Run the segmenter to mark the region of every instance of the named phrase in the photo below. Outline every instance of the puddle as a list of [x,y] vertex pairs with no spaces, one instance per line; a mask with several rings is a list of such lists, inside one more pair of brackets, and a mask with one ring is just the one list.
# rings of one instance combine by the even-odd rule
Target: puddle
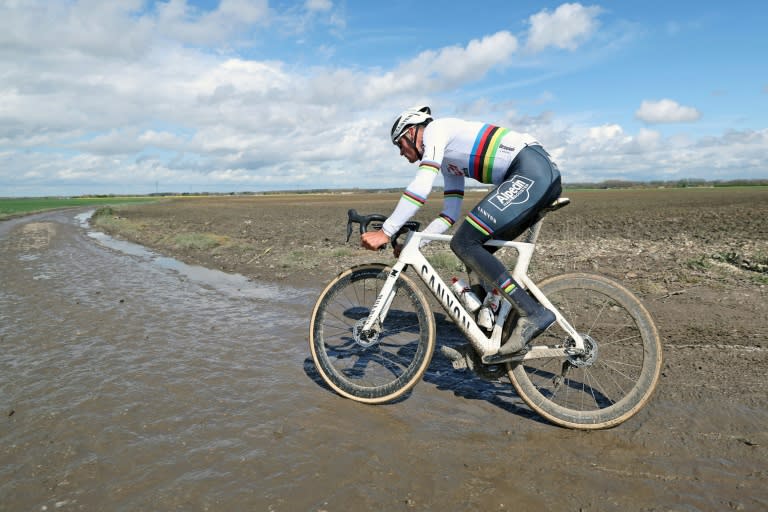
[[143,246],[130,242],[116,239],[102,232],[93,230],[89,222],[96,210],[89,210],[75,216],[75,220],[80,227],[86,230],[87,235],[103,246],[121,253],[141,259],[159,267],[171,270],[192,281],[201,285],[215,289],[232,297],[258,299],[304,304],[315,298],[315,293],[307,290],[269,283],[254,281],[240,274],[232,274],[196,265],[190,265],[175,259],[157,253]]

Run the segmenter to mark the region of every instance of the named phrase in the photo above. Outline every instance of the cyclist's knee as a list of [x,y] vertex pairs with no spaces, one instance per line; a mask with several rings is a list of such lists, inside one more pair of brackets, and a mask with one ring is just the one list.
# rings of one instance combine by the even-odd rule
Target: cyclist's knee
[[476,259],[475,255],[478,250],[483,251],[482,247],[487,238],[482,236],[479,232],[468,223],[464,222],[460,226],[456,233],[453,237],[450,244],[451,249],[457,256],[460,260],[466,264],[471,264],[472,260]]

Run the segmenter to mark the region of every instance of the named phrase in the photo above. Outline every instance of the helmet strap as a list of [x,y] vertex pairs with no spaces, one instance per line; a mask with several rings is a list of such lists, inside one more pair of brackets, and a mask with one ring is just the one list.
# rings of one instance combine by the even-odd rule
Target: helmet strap
[[418,137],[418,132],[419,128],[423,128],[423,126],[417,125],[414,132],[414,138],[412,141],[410,138],[406,137],[407,144],[409,144],[411,148],[415,151],[418,156],[420,161],[423,157],[423,149],[420,150],[417,146],[416,141]]

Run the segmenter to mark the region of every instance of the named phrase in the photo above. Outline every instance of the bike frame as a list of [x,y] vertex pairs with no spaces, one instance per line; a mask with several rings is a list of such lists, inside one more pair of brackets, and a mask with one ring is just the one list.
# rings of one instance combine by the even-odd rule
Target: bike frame
[[[502,327],[511,306],[507,300],[502,301],[502,307],[490,336],[485,334],[450,288],[441,278],[420,250],[422,240],[449,242],[453,236],[420,232],[411,232],[408,236],[406,243],[382,288],[363,327],[364,330],[378,330],[382,325],[394,297],[394,287],[400,275],[408,266],[412,266],[420,278],[481,356],[496,354],[501,344]],[[518,257],[512,272],[513,277],[543,305],[555,314],[557,322],[573,341],[574,345],[567,347],[559,345],[554,347],[534,346],[526,354],[523,359],[554,357],[565,357],[584,352],[584,340],[529,277],[527,273],[535,247],[535,243],[495,240],[490,240],[485,245],[514,248],[517,252]]]

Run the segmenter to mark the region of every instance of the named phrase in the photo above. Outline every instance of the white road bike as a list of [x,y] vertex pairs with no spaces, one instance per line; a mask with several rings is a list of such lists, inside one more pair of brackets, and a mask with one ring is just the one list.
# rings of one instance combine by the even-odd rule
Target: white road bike
[[[662,346],[652,316],[633,293],[612,279],[595,274],[573,273],[554,276],[535,284],[527,275],[544,215],[570,203],[562,197],[545,210],[519,241],[489,240],[488,245],[513,248],[519,253],[512,272],[515,279],[556,316],[556,323],[532,341],[529,351],[518,360],[500,365],[524,402],[541,416],[557,425],[579,429],[601,429],[618,425],[636,414],[650,400],[658,382],[662,364]],[[449,242],[452,236],[410,231],[395,265],[375,263],[354,266],[340,273],[320,294],[311,316],[309,341],[312,357],[322,379],[338,394],[357,401],[372,404],[388,403],[403,396],[421,379],[431,361],[436,343],[436,324],[428,299],[409,274],[414,272],[463,333],[480,357],[495,354],[518,320],[509,303],[503,302],[491,332],[482,329],[419,249],[422,241]],[[359,216],[355,217],[381,222],[381,215]]]

